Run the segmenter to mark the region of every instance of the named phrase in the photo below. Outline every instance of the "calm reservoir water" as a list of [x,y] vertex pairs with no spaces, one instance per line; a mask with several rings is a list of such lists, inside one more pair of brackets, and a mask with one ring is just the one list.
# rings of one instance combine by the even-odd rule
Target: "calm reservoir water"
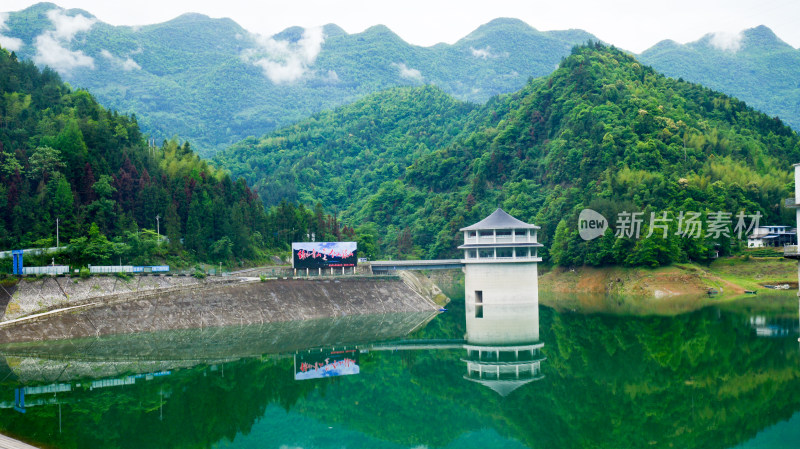
[[0,348],[0,431],[42,447],[65,448],[568,448],[797,448],[800,441],[800,362],[796,316],[713,307],[674,317],[648,317],[563,313],[541,306],[488,326],[468,328],[463,299],[435,317],[417,314],[187,331],[180,331]]

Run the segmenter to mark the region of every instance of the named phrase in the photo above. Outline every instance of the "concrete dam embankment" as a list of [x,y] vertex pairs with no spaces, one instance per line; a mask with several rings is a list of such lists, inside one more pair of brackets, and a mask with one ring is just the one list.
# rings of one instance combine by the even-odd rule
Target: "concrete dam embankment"
[[[187,286],[176,283],[158,288],[141,288],[101,295],[92,295],[98,288],[88,287],[87,294],[79,298],[69,294],[64,287],[72,287],[70,279],[62,278],[58,286],[20,282],[6,308],[5,324],[0,324],[0,343],[53,340],[178,329],[189,329],[293,321],[366,314],[435,311],[437,306],[398,278],[376,278],[342,277],[315,279],[286,279],[259,281],[243,281],[212,282],[187,279]],[[20,304],[27,304],[25,315],[59,307],[88,306],[61,313],[37,317],[10,324],[8,311],[16,305],[21,309]],[[51,291],[56,301],[46,305],[41,290]],[[40,282],[57,282],[54,278]],[[78,287],[87,290],[85,285]]]

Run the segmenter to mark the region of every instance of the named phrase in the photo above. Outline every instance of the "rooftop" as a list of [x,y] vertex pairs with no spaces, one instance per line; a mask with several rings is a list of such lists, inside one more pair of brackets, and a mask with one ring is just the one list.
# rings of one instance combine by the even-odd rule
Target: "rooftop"
[[491,215],[490,215],[479,222],[467,227],[461,229],[461,231],[483,230],[494,229],[540,229],[540,227],[535,225],[526,223],[510,215],[498,207]]
[[495,391],[503,397],[507,396],[512,392],[522,386],[531,382],[540,380],[544,378],[543,374],[536,377],[516,380],[494,380],[476,379],[464,376],[465,379],[482,384]]

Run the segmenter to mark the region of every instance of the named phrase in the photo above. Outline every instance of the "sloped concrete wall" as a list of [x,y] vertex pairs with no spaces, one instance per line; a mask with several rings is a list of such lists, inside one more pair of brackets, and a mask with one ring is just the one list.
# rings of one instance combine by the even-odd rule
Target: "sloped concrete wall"
[[265,282],[240,282],[226,285],[212,284],[134,295],[121,295],[101,305],[0,326],[0,343],[51,340],[179,329],[189,329],[303,320],[364,314],[383,314],[401,312],[431,311],[437,308],[433,302],[415,292],[399,279],[343,278],[312,280],[272,280]]
[[99,299],[110,300],[116,297],[138,293],[206,285],[218,282],[231,282],[231,279],[219,278],[198,279],[188,276],[136,276],[127,280],[111,276],[94,276],[86,279],[67,277],[48,277],[41,278],[25,278],[19,281],[4,310],[0,310],[0,321],[6,321],[57,308],[63,308],[95,301]]

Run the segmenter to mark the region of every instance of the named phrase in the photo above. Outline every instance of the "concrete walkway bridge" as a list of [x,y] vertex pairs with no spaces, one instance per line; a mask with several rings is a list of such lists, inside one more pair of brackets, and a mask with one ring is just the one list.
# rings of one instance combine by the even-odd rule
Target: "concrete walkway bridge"
[[372,261],[369,263],[373,274],[389,274],[393,272],[404,270],[444,270],[461,269],[464,265],[460,259],[440,259],[438,260],[413,260],[381,261]]

